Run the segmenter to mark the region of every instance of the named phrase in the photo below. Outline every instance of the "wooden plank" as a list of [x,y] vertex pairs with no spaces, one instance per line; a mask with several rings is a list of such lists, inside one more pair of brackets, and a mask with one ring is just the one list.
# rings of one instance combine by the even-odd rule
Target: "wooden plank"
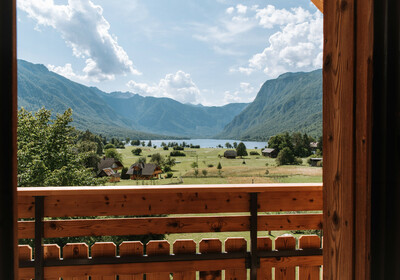
[[[292,236],[280,236],[275,239],[275,249],[279,251],[291,250],[295,250],[296,248],[296,239]],[[293,266],[288,266],[284,267],[283,266],[275,268],[275,280],[295,280],[296,273],[295,272],[295,267]]]
[[[319,280],[320,278],[320,266],[299,266],[299,280]],[[320,248],[321,246],[321,241],[319,237],[320,236],[312,235],[304,235],[299,238],[299,249],[313,249]]]
[[[170,253],[170,245],[168,241],[162,240],[164,241],[149,241],[146,246],[146,253],[148,256],[169,255]],[[146,280],[169,280],[170,278],[170,273],[168,272],[156,272],[154,273],[146,273]]]
[[275,271],[279,268],[283,268],[299,266],[315,266],[322,265],[323,263],[323,256],[300,256],[296,257],[292,257],[270,258],[261,258],[260,260],[261,266],[267,265],[267,264],[272,266],[275,267]]
[[[225,251],[228,252],[246,252],[247,250],[247,241],[243,238],[240,237],[236,238],[230,238],[226,239],[225,244]],[[225,280],[246,280],[247,276],[247,269],[226,269],[225,272]]]
[[[173,245],[173,252],[175,255],[182,254],[188,254],[186,255],[196,254],[196,242],[193,240],[176,240]],[[195,280],[196,278],[196,271],[190,271],[186,272],[177,272],[173,274],[173,279],[176,280]]]
[[[193,217],[168,217],[146,218],[106,219],[96,219],[50,220],[44,221],[44,233],[46,238],[57,237],[88,236],[132,235],[133,233],[138,235],[157,234],[185,233],[202,232],[224,232],[249,231],[249,216],[215,216],[201,217],[195,216]],[[322,214],[291,214],[289,215],[259,215],[258,222],[258,230],[299,230],[322,229]],[[34,238],[34,221],[20,221],[18,224],[18,230],[19,238]]]
[[[97,242],[91,246],[91,255],[93,259],[104,257],[115,257],[116,255],[116,245],[112,242]],[[91,276],[91,280],[114,280],[116,279],[116,275],[111,273],[107,273],[100,276]]]
[[[268,263],[262,262],[260,262],[260,267],[257,272],[257,280],[272,280],[272,265]],[[258,237],[257,240],[257,248],[260,252],[267,251],[272,251],[272,240],[268,237]]]
[[[219,239],[215,238],[211,239],[202,239],[199,244],[199,250],[201,254],[214,253],[218,253],[222,252],[222,243]],[[209,270],[205,271],[200,271],[199,275],[199,279],[204,280],[221,280],[222,275],[221,270]]]
[[[119,254],[121,258],[128,256],[140,256],[144,254],[144,248],[143,244],[139,241],[123,241],[119,246]],[[119,280],[143,280],[144,273],[139,273],[138,274],[126,275],[119,275]]]
[[272,184],[227,184],[187,185],[178,185],[138,186],[85,186],[63,187],[22,187],[18,188],[18,196],[24,196],[29,197],[40,196],[53,197],[51,196],[82,195],[105,195],[118,194],[122,195],[127,194],[159,194],[190,193],[241,193],[239,192],[248,193],[255,192],[259,193],[266,192],[274,192],[279,191],[287,192],[303,190],[305,191],[322,190],[322,183],[274,183]]
[[[43,245],[43,254],[44,260],[59,260],[60,258],[60,247],[56,244],[47,244]],[[61,277],[48,278],[45,273],[45,275],[44,276],[46,280],[59,280],[60,278]]]
[[[196,271],[217,270],[241,268],[245,268],[245,259],[228,259],[226,260],[212,260],[190,261],[165,262],[145,263],[139,263],[100,265],[87,265],[71,266],[49,267],[45,267],[45,274],[49,277],[59,277],[59,275],[64,275],[65,279],[72,279],[67,277],[79,277],[74,279],[83,279],[81,277],[87,277],[90,275],[100,275],[112,273],[115,274],[134,274],[150,272],[171,272]],[[305,264],[313,264],[318,260],[314,260],[305,257],[301,259],[283,259],[279,261],[275,261],[277,266],[281,264],[286,265],[296,263]],[[19,270],[21,278],[34,278],[34,270],[30,268],[28,269],[24,268]],[[322,256],[319,261],[322,263]]]
[[[63,258],[66,259],[80,259],[84,258],[85,259],[89,257],[89,249],[86,243],[67,243],[63,248]],[[89,278],[89,274],[86,274],[75,277],[77,275],[79,275],[79,273],[75,274],[74,272],[77,271],[76,266],[75,267],[71,267],[72,271],[73,272],[71,277],[71,273],[62,272],[62,269],[59,269],[60,273],[61,274],[56,274],[56,277],[62,276],[63,280],[88,280]],[[52,270],[48,268],[45,268],[45,275],[52,275],[50,274],[52,273],[47,270]],[[61,267],[56,267],[59,268]]]
[[[323,145],[324,161],[323,176],[324,186],[323,190],[324,202],[324,279],[336,279],[345,280],[354,279],[354,227],[354,208],[355,156],[354,107],[355,85],[354,80],[356,71],[355,56],[355,0],[334,0],[332,1],[324,1],[324,43],[323,66]],[[366,28],[364,25],[359,28]]]
[[[31,261],[32,259],[32,248],[28,245],[18,245],[18,253],[19,261]],[[23,280],[29,280],[33,278],[23,278],[19,277],[18,279]],[[32,271],[33,273],[35,272],[33,271]]]
[[[46,197],[45,204],[45,216],[50,217],[95,216],[122,215],[138,215],[171,214],[210,213],[237,212],[247,212],[249,205],[249,194],[244,192],[234,193],[175,193],[167,195],[162,193],[158,194],[117,194],[101,195],[97,194],[87,195],[77,195],[79,192],[74,195],[58,196],[52,196]],[[322,189],[318,189],[305,187],[285,192],[278,188],[259,194],[259,211],[271,212],[274,211],[299,211],[322,210]],[[32,218],[34,215],[34,201],[30,198],[22,197],[18,204],[20,218]]]
[[323,12],[323,0],[311,0],[314,5],[319,9],[322,14]]

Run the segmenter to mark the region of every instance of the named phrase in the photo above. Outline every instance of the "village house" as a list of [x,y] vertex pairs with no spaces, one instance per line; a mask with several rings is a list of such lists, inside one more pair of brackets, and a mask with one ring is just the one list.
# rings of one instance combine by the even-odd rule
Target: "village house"
[[157,178],[159,174],[163,173],[161,169],[158,165],[150,163],[135,163],[130,167],[126,174],[130,175],[131,180],[140,180],[140,179],[144,180],[148,180],[153,178]]
[[262,150],[262,155],[268,157],[276,157],[276,150],[271,148],[266,148]]
[[321,158],[310,158],[309,162],[310,164],[310,166],[321,166],[322,162],[323,159]]
[[112,168],[103,168],[105,169],[101,170],[97,176],[100,177],[109,177],[109,182],[119,182],[121,177],[121,175],[113,170]]
[[109,158],[103,157],[98,164],[97,175],[97,177],[106,177],[104,176],[110,177],[110,182],[116,182],[120,181],[120,175],[117,170],[121,170],[124,167],[120,161],[116,160],[113,158]]
[[224,157],[230,159],[235,159],[237,156],[237,152],[234,150],[226,150],[224,153]]

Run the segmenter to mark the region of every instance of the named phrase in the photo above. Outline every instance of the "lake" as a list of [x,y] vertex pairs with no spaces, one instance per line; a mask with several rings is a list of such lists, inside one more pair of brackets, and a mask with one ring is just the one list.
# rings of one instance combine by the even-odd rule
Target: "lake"
[[[191,144],[194,145],[200,145],[201,148],[215,148],[219,145],[222,145],[225,149],[225,143],[229,142],[233,147],[233,142],[237,142],[238,143],[243,142],[245,145],[247,149],[253,149],[257,148],[259,149],[264,148],[267,144],[267,142],[245,141],[236,140],[210,139],[188,139],[186,140],[151,140],[153,146],[155,145],[160,148],[162,142],[168,144],[168,142],[175,142],[179,144],[183,143],[184,142],[189,145]],[[145,142],[147,146],[148,141],[149,140],[140,140]]]

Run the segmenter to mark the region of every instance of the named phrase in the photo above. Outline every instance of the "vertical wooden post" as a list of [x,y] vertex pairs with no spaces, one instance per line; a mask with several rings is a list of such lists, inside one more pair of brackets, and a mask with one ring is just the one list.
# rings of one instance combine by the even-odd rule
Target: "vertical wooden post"
[[[281,236],[275,239],[275,249],[281,251],[288,250],[292,250],[296,249],[296,239],[292,236]],[[295,280],[295,268],[294,266],[292,267],[281,267],[275,268],[275,280]]]
[[[28,245],[19,245],[18,248],[19,261],[31,261],[32,259],[32,248]],[[20,278],[17,280],[31,280],[31,278]]]
[[[257,279],[260,280],[272,280],[272,266],[267,264],[263,264],[261,261],[257,274]],[[268,237],[259,237],[258,240],[257,244],[258,250],[259,252],[266,251],[272,251],[272,240]]]
[[[173,245],[173,252],[175,255],[180,254],[196,254],[196,244],[194,240],[176,240]],[[173,274],[173,279],[176,280],[195,280],[196,278],[196,271],[191,271],[187,272],[178,272]]]
[[[199,247],[200,253],[204,254],[209,253],[221,253],[222,249],[222,244],[220,240],[216,238],[212,238],[214,239],[202,239],[199,244]],[[203,280],[220,280],[222,279],[221,272],[220,270],[216,271],[200,271],[200,279]]]
[[[73,243],[69,244],[66,244],[63,249],[63,259],[71,259],[88,258],[89,256],[89,249],[87,244],[83,243]],[[81,277],[63,277],[63,280],[88,280],[89,278],[88,276],[85,276]]]
[[[167,255],[171,254],[170,253],[170,245],[167,241],[163,240],[165,241],[149,241],[146,246],[146,252],[148,256]],[[146,280],[169,280],[170,278],[170,273],[168,272],[160,272],[158,273],[146,273]]]
[[[91,254],[92,258],[107,257],[115,257],[116,255],[116,245],[112,242],[97,242],[91,246]],[[94,276],[90,276],[92,280],[114,280],[116,279],[116,275],[98,275]]]
[[[121,258],[128,256],[142,256],[144,252],[144,248],[143,244],[139,241],[124,241],[126,242],[122,242],[119,246],[119,254]],[[135,274],[133,275],[119,275],[119,279],[122,280],[143,280],[143,278],[144,274]]]
[[[247,243],[245,239],[240,237],[238,238],[230,238],[226,239],[225,244],[225,251],[229,253],[230,252],[246,252],[247,250]],[[225,280],[239,280],[241,279],[245,280],[247,277],[247,269],[229,269],[225,270]]]
[[8,279],[10,280],[18,278],[18,253],[17,246],[18,242],[17,233],[17,194],[16,190],[17,186],[17,111],[17,71],[16,48],[16,0],[0,1],[0,21],[1,25],[0,34],[1,41],[0,48],[1,61],[0,66],[0,83],[2,86],[2,95],[0,105],[0,117],[1,121],[0,126],[2,133],[1,141],[2,151],[2,166],[6,168],[0,169],[0,176],[2,179],[2,185],[0,189],[0,279]]
[[[299,269],[299,280],[319,280],[320,278],[320,266],[300,266]],[[299,239],[299,249],[316,249],[320,248],[320,240],[319,236],[315,235],[304,235],[306,236],[301,236]]]

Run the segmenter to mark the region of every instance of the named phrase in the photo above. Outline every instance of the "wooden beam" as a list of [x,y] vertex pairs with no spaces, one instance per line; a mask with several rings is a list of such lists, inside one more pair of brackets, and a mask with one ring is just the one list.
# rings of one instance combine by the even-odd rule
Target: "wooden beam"
[[323,2],[325,1],[321,0],[311,0],[311,1],[321,12],[322,14],[323,12]]
[[0,176],[2,179],[2,185],[0,189],[0,279],[18,279],[17,229],[17,209],[16,207],[17,195],[16,189],[17,185],[17,136],[16,132],[17,128],[17,69],[16,46],[16,0],[0,1],[0,25],[1,23],[0,36],[1,40],[0,49],[1,60],[0,67],[0,82],[2,89],[0,108],[0,116],[1,122],[0,127],[2,132],[1,145],[3,147],[2,156],[2,167],[0,170]]

